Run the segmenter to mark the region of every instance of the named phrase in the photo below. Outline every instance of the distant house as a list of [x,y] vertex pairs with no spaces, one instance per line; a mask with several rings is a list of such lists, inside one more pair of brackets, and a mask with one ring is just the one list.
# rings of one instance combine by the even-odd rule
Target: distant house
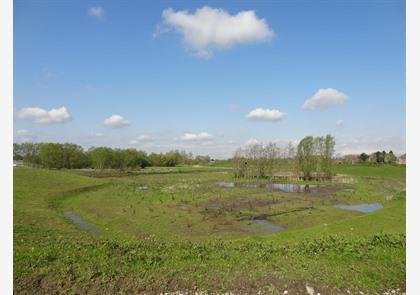
[[359,162],[359,155],[352,154],[348,154],[336,159],[336,163],[339,164],[355,164]]
[[401,155],[398,159],[397,163],[400,164],[401,164],[405,165],[406,163],[406,154],[402,154],[404,155]]

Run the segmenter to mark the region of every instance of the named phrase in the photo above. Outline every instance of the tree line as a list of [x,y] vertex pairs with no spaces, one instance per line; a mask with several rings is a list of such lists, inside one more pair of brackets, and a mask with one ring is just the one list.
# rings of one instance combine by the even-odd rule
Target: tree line
[[255,177],[264,178],[272,175],[275,168],[281,166],[287,166],[287,160],[293,158],[295,154],[295,148],[291,142],[285,148],[273,142],[271,142],[267,144],[257,143],[251,144],[236,150],[232,159],[235,177],[242,177],[251,178]]
[[308,136],[302,139],[296,147],[290,142],[286,147],[282,147],[275,143],[271,142],[267,144],[253,144],[236,150],[232,160],[236,177],[259,177],[261,178],[273,176],[273,172],[280,170],[288,171],[298,177],[307,180],[322,178],[331,178],[333,174],[335,139],[330,135],[318,137]]
[[177,150],[164,153],[155,153],[147,154],[146,152],[132,148],[126,149],[114,149],[107,147],[94,147],[84,150],[81,146],[70,143],[14,143],[13,148],[13,160],[22,161],[26,165],[34,167],[41,167],[53,169],[79,169],[84,168],[107,169],[118,169],[122,170],[143,168],[150,166],[164,166],[168,167],[185,164],[188,165],[203,165],[208,164],[212,159],[208,156],[202,156],[198,155],[194,157],[192,153]]
[[397,158],[394,154],[392,150],[387,153],[386,151],[378,151],[369,155],[365,153],[360,154],[358,158],[360,162],[364,163],[377,164],[394,164],[397,162]]

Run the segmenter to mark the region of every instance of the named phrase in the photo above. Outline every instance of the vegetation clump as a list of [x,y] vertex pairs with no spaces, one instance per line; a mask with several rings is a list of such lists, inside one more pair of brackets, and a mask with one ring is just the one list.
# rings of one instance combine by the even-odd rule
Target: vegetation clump
[[259,143],[249,145],[236,151],[233,158],[234,172],[236,177],[251,178],[261,178],[272,177],[277,171],[281,170],[296,178],[301,178],[305,180],[322,179],[331,179],[333,175],[334,153],[335,140],[333,136],[328,135],[321,137],[316,137],[308,136],[302,139],[296,147],[290,142],[286,147],[281,147],[275,143],[271,142],[266,145]]
[[148,155],[146,152],[132,148],[126,149],[114,149],[107,147],[93,147],[85,150],[79,145],[68,143],[30,143],[13,144],[13,157],[15,161],[22,161],[25,165],[33,167],[40,167],[52,169],[72,169],[91,168],[103,170],[104,169],[133,170],[153,166],[158,166],[173,167],[179,165],[208,165],[212,159],[208,156],[202,156],[198,155],[194,157],[192,154],[177,150],[164,153],[152,153]]

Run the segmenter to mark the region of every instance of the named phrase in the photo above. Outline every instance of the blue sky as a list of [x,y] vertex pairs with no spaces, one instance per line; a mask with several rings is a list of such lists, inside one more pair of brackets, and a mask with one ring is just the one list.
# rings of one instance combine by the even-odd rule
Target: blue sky
[[150,152],[182,149],[219,158],[230,157],[235,149],[251,141],[295,142],[307,135],[321,135],[330,133],[336,136],[336,151],[342,153],[371,152],[377,149],[391,149],[398,153],[405,152],[405,1],[205,1],[28,1],[14,0],[14,118],[15,141],[44,141],[73,142],[85,146],[136,147]]

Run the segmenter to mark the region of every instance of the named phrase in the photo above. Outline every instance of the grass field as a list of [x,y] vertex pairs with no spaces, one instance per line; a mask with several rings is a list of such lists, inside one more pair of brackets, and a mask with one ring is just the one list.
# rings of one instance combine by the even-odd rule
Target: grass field
[[[182,290],[221,292],[281,294],[286,290],[291,294],[306,294],[306,285],[310,286],[322,294],[356,293],[360,291],[373,294],[392,289],[405,290],[405,166],[356,166],[338,165],[335,172],[347,181],[324,183],[317,193],[294,193],[278,191],[262,187],[219,187],[216,182],[236,182],[230,167],[193,167],[153,168],[131,173],[86,170],[60,171],[25,168],[14,168],[14,292],[23,294],[42,293],[100,294],[153,293]],[[383,209],[369,213],[334,208],[338,204],[371,204],[381,204]],[[63,214],[68,211],[98,229],[98,234],[85,230]],[[254,179],[240,182],[268,182]],[[265,220],[262,224],[254,220]]]

